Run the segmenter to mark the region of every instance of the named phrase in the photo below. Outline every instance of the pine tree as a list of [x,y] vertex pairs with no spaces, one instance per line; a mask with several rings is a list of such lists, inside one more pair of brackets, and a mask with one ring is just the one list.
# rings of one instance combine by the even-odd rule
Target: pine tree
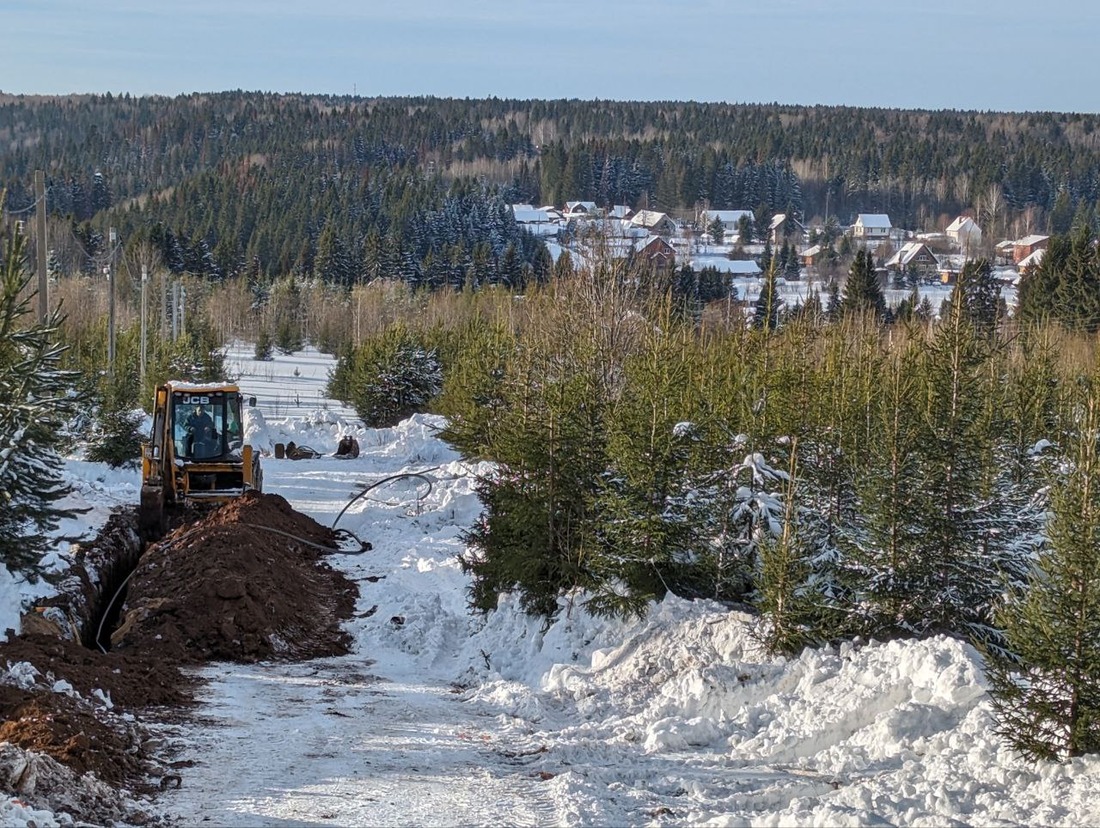
[[978,336],[968,318],[965,284],[959,283],[952,294],[950,315],[938,325],[923,355],[921,413],[925,426],[919,442],[919,491],[923,504],[920,532],[921,565],[913,571],[911,624],[924,625],[931,629],[959,631],[988,623],[992,595],[997,589],[990,576],[993,568],[984,551],[982,506],[991,439],[984,416],[989,387],[984,378],[991,352],[988,341]]
[[858,597],[852,623],[862,635],[878,635],[922,629],[931,600],[926,579],[925,510],[929,505],[920,497],[923,482],[921,448],[926,437],[922,410],[919,362],[922,342],[904,342],[877,362],[879,391],[867,403],[872,422],[866,447],[868,456],[861,472],[853,480],[859,502],[857,516],[842,530],[852,579],[848,582]]
[[442,386],[442,376],[440,362],[434,349],[428,348],[402,325],[395,325],[341,355],[330,379],[329,394],[354,407],[359,416],[368,427],[377,428],[391,427],[415,413],[426,411],[429,403],[439,392]]
[[1069,327],[1093,333],[1100,329],[1100,257],[1089,226],[1081,226],[1070,239],[1068,254],[1065,259],[1055,291],[1054,302],[1055,317]]
[[796,246],[793,242],[790,246],[787,261],[782,274],[788,281],[796,281],[801,279],[801,264],[799,254]]
[[265,326],[261,326],[257,333],[256,340],[254,347],[254,359],[261,361],[268,361],[272,359],[274,350],[274,339],[269,329]]
[[743,214],[738,221],[738,243],[742,246],[752,244],[754,233],[753,219],[747,214]]
[[103,378],[95,424],[90,435],[87,459],[96,462],[103,462],[114,468],[138,465],[144,436],[143,432],[144,414],[142,410],[133,406],[132,394],[134,385],[130,371],[117,370],[115,374]]
[[780,323],[784,302],[779,292],[776,267],[774,265],[765,272],[763,284],[755,306],[753,324],[755,328],[771,331],[777,329]]
[[762,273],[767,274],[773,269],[773,261],[775,258],[769,238],[766,242],[758,263]]
[[500,260],[498,267],[499,280],[506,287],[512,290],[522,290],[524,281],[521,264],[518,252],[514,244],[509,244]]
[[508,403],[505,393],[506,369],[517,348],[515,333],[501,320],[485,320],[476,315],[450,341],[444,361],[445,365],[442,387],[434,409],[448,419],[440,435],[467,459],[485,460],[490,458],[497,424]]
[[584,370],[591,338],[577,343],[573,354],[559,352],[535,333],[512,361],[502,387],[505,403],[495,424],[490,454],[496,462],[498,470],[478,482],[478,495],[484,507],[478,522],[463,536],[473,551],[462,559],[463,570],[472,575],[471,604],[484,612],[495,608],[502,593],[517,591],[522,606],[530,613],[552,619],[559,610],[558,597],[573,590],[593,586],[588,563],[592,529],[591,505],[599,478],[606,468],[603,410],[591,370]]
[[839,283],[835,280],[831,280],[827,286],[827,299],[825,307],[826,318],[834,321],[839,317],[841,306],[841,301]]
[[593,595],[585,604],[593,612],[605,614],[640,614],[647,601],[663,596],[667,589],[676,590],[691,562],[697,558],[702,546],[693,509],[688,469],[692,445],[692,420],[697,413],[696,385],[692,380],[693,351],[689,331],[677,330],[667,311],[658,325],[651,329],[641,352],[625,364],[626,387],[608,411],[608,471],[602,476],[595,502],[596,517],[600,526],[590,564],[594,577]]
[[1100,752],[1100,590],[1100,378],[1095,373],[1071,402],[1072,425],[1066,438],[1068,468],[1054,485],[1051,497],[1052,517],[1048,526],[1049,548],[1043,552],[1026,591],[1018,590],[996,616],[1005,633],[1007,650],[987,652],[987,671],[999,732],[1027,756],[1051,759]]
[[766,536],[760,547],[760,569],[756,605],[769,617],[764,640],[772,653],[794,653],[820,636],[822,632],[819,615],[807,583],[811,574],[812,546],[802,534],[803,521],[811,518],[803,515],[800,500],[797,461],[797,440],[790,444],[790,459],[785,488],[782,497],[782,525],[777,537]]
[[959,281],[964,283],[964,293],[966,304],[966,312],[971,323],[979,333],[988,336],[992,334],[997,324],[1001,305],[1000,300],[1000,287],[993,275],[989,259],[967,260],[959,275]]
[[885,298],[875,270],[873,255],[865,250],[859,249],[851,266],[844,286],[843,297],[840,307],[843,313],[872,313],[878,318],[882,318],[886,311]]
[[1038,266],[1028,268],[1022,275],[1018,290],[1017,318],[1025,322],[1034,324],[1052,319],[1061,319],[1056,299],[1070,253],[1070,242],[1067,237],[1055,236],[1050,239],[1046,252]]
[[749,450],[747,435],[735,435],[724,448],[727,456],[740,458],[726,467],[703,477],[695,484],[697,508],[710,514],[709,523],[704,525],[711,538],[708,559],[703,565],[711,571],[711,598],[727,600],[747,599],[758,583],[758,573],[765,550],[781,537],[784,517],[783,494],[789,484],[788,474],[759,452]]
[[710,235],[712,240],[715,245],[722,245],[725,237],[725,227],[720,217],[716,216],[707,226],[707,231]]
[[64,425],[78,410],[83,399],[72,393],[78,382],[77,373],[60,370],[63,348],[57,344],[61,318],[57,311],[38,323],[29,323],[32,275],[26,268],[25,238],[15,233],[3,241],[3,259],[0,274],[0,562],[13,571],[35,573],[40,557],[50,548],[50,535],[64,518],[73,517],[79,511],[60,507],[58,502],[72,491],[63,478],[58,450]]

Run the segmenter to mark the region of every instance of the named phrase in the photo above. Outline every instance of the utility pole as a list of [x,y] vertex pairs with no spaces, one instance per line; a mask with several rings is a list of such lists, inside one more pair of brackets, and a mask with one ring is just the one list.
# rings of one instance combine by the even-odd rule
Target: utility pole
[[43,170],[35,170],[35,213],[37,245],[38,303],[39,321],[44,322],[49,312],[47,265],[46,209],[45,192],[45,175]]
[[112,271],[114,248],[117,238],[116,228],[110,227],[108,237],[108,248],[107,263],[104,269],[108,282],[109,296],[108,341],[108,363],[110,374],[114,372],[116,334],[115,281]]
[[143,389],[145,379],[147,360],[147,295],[148,271],[147,266],[143,263],[141,273],[141,283],[140,306],[141,317],[140,332],[140,379]]
[[173,281],[171,288],[171,337],[174,342],[179,337],[180,307],[180,285],[178,281]]

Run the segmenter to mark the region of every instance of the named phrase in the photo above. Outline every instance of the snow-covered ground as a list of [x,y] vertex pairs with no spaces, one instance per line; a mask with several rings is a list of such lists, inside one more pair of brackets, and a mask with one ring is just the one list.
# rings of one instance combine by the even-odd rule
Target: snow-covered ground
[[[707,602],[668,598],[638,622],[595,620],[573,605],[548,629],[506,599],[487,618],[469,614],[458,556],[464,548],[460,535],[480,511],[473,485],[477,472],[435,436],[440,419],[418,415],[392,429],[366,430],[325,402],[289,416],[266,406],[261,399],[250,424],[250,436],[259,446],[292,439],[330,456],[343,433],[358,436],[362,451],[357,459],[265,460],[265,487],[328,526],[362,487],[404,471],[428,476],[382,483],[348,507],[337,524],[373,544],[372,551],[329,559],[360,584],[361,599],[348,629],[356,642],[352,656],[292,664],[216,665],[206,668],[201,713],[191,724],[165,726],[165,738],[195,765],[182,771],[184,784],[160,797],[162,811],[186,824],[245,825],[633,825],[1100,824],[1100,757],[1060,764],[1023,762],[995,736],[979,655],[969,646],[948,638],[810,650],[791,660],[767,656],[756,643],[754,618]],[[137,476],[74,460],[69,466],[92,523],[103,520],[109,506],[136,498]],[[233,354],[246,392],[255,376],[287,400],[306,369],[283,357],[276,372],[241,348]],[[0,569],[0,619],[11,625],[23,588]],[[50,815],[1,802],[0,824],[51,823]]]

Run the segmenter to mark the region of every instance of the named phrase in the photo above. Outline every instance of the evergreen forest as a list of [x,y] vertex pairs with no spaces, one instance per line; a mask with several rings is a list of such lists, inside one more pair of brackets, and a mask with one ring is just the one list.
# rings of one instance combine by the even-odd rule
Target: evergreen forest
[[90,271],[109,248],[108,226],[127,242],[150,237],[173,272],[218,279],[241,275],[268,281],[292,273],[346,285],[394,275],[414,287],[460,286],[467,281],[516,284],[545,278],[548,266],[538,244],[515,228],[505,204],[555,204],[575,199],[643,207],[692,218],[699,208],[752,210],[762,222],[781,211],[806,223],[834,218],[845,226],[859,213],[888,213],[896,226],[920,230],[941,229],[964,209],[976,212],[989,236],[1021,236],[1031,232],[1068,233],[1076,220],[1095,224],[1100,193],[1100,115],[887,110],[840,107],[657,102],[341,97],[235,91],[165,98],[107,94],[56,98],[0,95],[0,188],[6,189],[5,210],[16,218],[34,203],[33,170],[46,172],[48,211],[65,225],[51,234],[57,272]]

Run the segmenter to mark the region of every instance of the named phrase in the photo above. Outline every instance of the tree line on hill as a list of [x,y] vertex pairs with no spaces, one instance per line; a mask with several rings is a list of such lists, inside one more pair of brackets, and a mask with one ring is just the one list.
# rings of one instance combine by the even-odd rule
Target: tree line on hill
[[380,267],[414,285],[443,286],[466,280],[500,282],[543,278],[546,266],[542,245],[511,227],[504,205],[514,202],[561,205],[566,199],[693,213],[698,207],[752,209],[759,220],[781,211],[803,219],[837,217],[845,223],[858,212],[888,212],[899,226],[935,230],[943,218],[974,208],[988,229],[1007,233],[1016,217],[1021,228],[1067,233],[1075,220],[1095,224],[1100,185],[1100,153],[1092,137],[1100,118],[1084,114],[940,112],[802,106],[621,102],[482,100],[284,95],[236,91],[165,98],[120,96],[0,97],[0,128],[9,149],[0,158],[0,187],[7,187],[6,208],[13,216],[33,205],[32,171],[46,170],[57,272],[91,271],[104,254],[106,227],[115,226],[126,244],[153,237],[172,271],[217,279],[246,273],[267,281],[292,273],[344,283],[370,280]]

